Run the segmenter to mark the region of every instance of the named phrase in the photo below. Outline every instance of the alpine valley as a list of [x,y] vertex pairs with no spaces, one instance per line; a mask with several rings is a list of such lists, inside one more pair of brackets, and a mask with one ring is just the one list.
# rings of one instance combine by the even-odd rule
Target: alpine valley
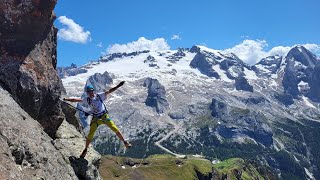
[[[134,147],[124,152],[121,144],[112,131],[105,126],[99,126],[93,143],[96,150],[103,155],[107,154],[143,158],[156,154],[168,153],[180,157],[187,155],[200,155],[212,160],[223,160],[235,157],[252,161],[269,168],[281,179],[320,179],[320,152],[319,147],[320,131],[320,58],[313,54],[303,46],[295,46],[284,56],[274,56],[266,57],[253,66],[246,64],[234,54],[211,49],[203,46],[194,46],[190,48],[180,48],[176,50],[131,52],[110,54],[101,57],[97,60],[79,67],[73,64],[69,67],[62,67],[56,68],[66,90],[66,96],[80,97],[85,95],[84,90],[85,85],[90,84],[94,86],[97,92],[113,87],[121,81],[126,81],[125,85],[110,95],[105,102],[112,118]],[[84,128],[88,131],[90,118],[79,112],[80,119]],[[84,105],[77,104],[78,108],[88,109]]]

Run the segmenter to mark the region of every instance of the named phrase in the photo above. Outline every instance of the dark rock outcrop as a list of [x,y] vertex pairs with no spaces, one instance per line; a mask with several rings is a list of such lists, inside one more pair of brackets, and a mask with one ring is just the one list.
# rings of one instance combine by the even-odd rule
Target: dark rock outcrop
[[112,78],[107,71],[102,74],[98,73],[96,73],[88,78],[87,83],[86,81],[86,86],[88,85],[92,85],[95,89],[96,92],[101,92],[105,91],[108,84],[112,84],[113,82]]
[[296,72],[292,66],[288,63],[287,67],[286,67],[282,83],[285,91],[285,93],[292,95],[294,97],[295,97],[300,94],[300,92],[298,88],[299,79],[298,78]]
[[83,67],[79,67],[78,69],[77,65],[76,65],[72,63],[69,67],[57,67],[58,76],[62,79],[63,78],[67,76],[76,76],[76,75],[88,72],[88,70]]
[[117,53],[109,54],[105,56],[99,58],[100,63],[101,62],[105,62],[112,61],[118,58],[128,57],[133,56],[137,56],[137,55],[150,52],[149,50],[145,50],[143,51],[139,51],[127,53]]
[[[302,46],[296,46],[290,50],[285,58],[285,61],[286,65],[284,69],[284,73],[282,82],[284,89],[285,93],[292,95],[294,97],[296,97],[301,94],[310,94],[309,92],[308,88],[305,92],[299,90],[298,85],[301,81],[306,82],[304,83],[312,84],[313,88],[317,86],[313,82],[313,77],[316,65],[319,61],[317,57],[304,47]],[[312,99],[316,99],[320,97],[318,97],[309,97]],[[316,95],[313,91],[311,94]]]
[[260,95],[257,95],[252,93],[252,94],[249,95],[245,97],[238,97],[238,99],[242,102],[246,104],[256,104],[265,103],[269,103],[271,102],[264,97]]
[[43,126],[45,131],[53,138],[55,133],[64,118],[60,105],[59,96],[64,89],[55,69],[57,62],[56,46],[57,36],[56,37],[57,29],[52,25],[55,18],[53,11],[57,0],[51,0],[35,1],[28,0],[24,1],[5,1],[0,4],[0,85],[5,88],[20,105],[26,111]]
[[292,95],[284,93],[276,93],[274,96],[276,99],[284,105],[288,106],[294,103]]
[[[202,46],[203,49],[197,46],[193,46],[190,50],[190,52],[197,53],[191,62],[190,65],[192,68],[196,68],[202,73],[208,76],[209,77],[214,77],[218,79],[220,78],[220,77],[217,71],[221,71],[225,73],[229,79],[234,79],[240,76],[244,76],[244,68],[251,70],[251,67],[238,58],[235,54],[231,53],[224,53],[214,50],[209,50],[203,47]],[[218,67],[213,67],[213,66],[217,66]]]
[[312,100],[317,101],[319,102],[320,100],[320,62],[318,62],[313,71],[310,78],[310,84],[309,82],[310,87],[310,90],[308,95]]
[[273,143],[273,134],[272,130],[263,120],[265,119],[264,115],[258,112],[252,112],[247,109],[242,109],[237,107],[233,107],[229,105],[225,102],[217,98],[213,98],[210,107],[211,111],[212,109],[211,116],[221,119],[224,123],[218,126],[217,130],[218,134],[224,138],[231,139],[229,138],[245,137],[249,137],[262,144],[266,146],[271,146]]
[[245,77],[241,76],[240,76],[236,78],[235,79],[235,84],[236,90],[241,90],[246,91],[253,92],[253,86],[250,85]]
[[[212,65],[218,64],[217,63],[217,62],[213,60],[209,57],[208,58],[206,54],[202,53],[199,51],[195,56],[191,62],[190,65],[192,68],[196,68],[202,73],[208,76],[209,77],[214,77],[218,79],[220,77],[218,73],[212,69]],[[197,52],[196,47],[195,45],[192,49],[191,47],[191,52],[195,51],[196,52]]]
[[169,106],[169,104],[166,98],[166,91],[163,85],[161,85],[159,81],[157,79],[147,78],[144,82],[144,86],[148,88],[148,95],[145,103],[147,104],[145,105],[152,107],[156,109],[157,113],[164,113],[165,111]]
[[252,68],[258,75],[263,76],[268,76],[268,78],[271,74],[275,74],[279,69],[281,64],[282,58],[281,56],[270,56],[265,58],[264,58],[260,61],[254,66]]
[[77,128],[79,132],[82,132],[83,128],[81,124],[78,119],[79,117],[75,114],[77,113],[76,109],[72,108],[67,104],[66,103],[68,102],[63,102],[62,104],[61,102],[61,107],[67,121],[67,122],[71,124]]
[[178,61],[182,58],[185,57],[186,53],[185,55],[185,51],[189,51],[189,49],[185,48],[179,48],[176,50],[178,51],[173,54],[167,57],[168,61],[172,63],[174,63]]
[[145,61],[144,59],[144,63],[148,63],[149,65],[149,67],[158,67],[157,62],[157,61],[153,56],[149,55]]
[[214,98],[213,97],[212,102],[209,107],[210,109],[211,111],[212,109],[211,115],[214,117],[223,117],[227,112],[227,105],[225,103]]

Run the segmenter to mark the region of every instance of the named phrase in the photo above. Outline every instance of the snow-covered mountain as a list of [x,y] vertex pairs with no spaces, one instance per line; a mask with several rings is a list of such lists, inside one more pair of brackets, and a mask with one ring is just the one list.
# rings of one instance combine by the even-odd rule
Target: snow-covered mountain
[[[102,57],[98,60],[80,67],[76,67],[59,70],[66,92],[68,96],[83,96],[83,88],[88,83],[92,84],[100,90],[114,86],[124,79],[127,83],[107,99],[106,103],[114,120],[136,147],[126,153],[126,155],[142,157],[147,154],[166,152],[177,155],[190,154],[202,154],[208,157],[223,159],[229,157],[239,156],[244,158],[257,160],[261,163],[269,166],[283,178],[294,176],[300,178],[320,178],[320,156],[315,144],[320,136],[318,132],[320,125],[319,121],[320,77],[320,59],[300,45],[295,47],[284,57],[276,56],[266,57],[253,66],[246,64],[234,54],[215,50],[202,46],[194,46],[190,48],[180,48],[176,50],[158,51],[154,52],[146,51],[111,54]],[[95,147],[102,153],[108,153],[117,154],[119,143],[108,128],[100,127],[95,140]],[[81,116],[85,126],[88,122],[85,117]],[[282,162],[290,163],[290,167]]]

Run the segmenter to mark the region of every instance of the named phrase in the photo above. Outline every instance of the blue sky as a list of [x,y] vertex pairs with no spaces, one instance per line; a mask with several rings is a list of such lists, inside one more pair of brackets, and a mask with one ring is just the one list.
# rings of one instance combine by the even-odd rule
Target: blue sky
[[59,0],[54,10],[57,16],[55,26],[59,29],[58,48],[58,66],[69,66],[72,62],[78,65],[84,64],[90,60],[96,60],[104,53],[125,50],[129,47],[142,48],[176,49],[178,47],[191,47],[198,44],[204,45],[213,49],[234,51],[246,61],[252,64],[256,56],[251,54],[259,50],[257,58],[267,54],[274,48],[281,51],[296,44],[309,44],[310,50],[317,54],[320,50],[320,21],[319,0],[210,0],[113,0],[93,0],[87,1]]

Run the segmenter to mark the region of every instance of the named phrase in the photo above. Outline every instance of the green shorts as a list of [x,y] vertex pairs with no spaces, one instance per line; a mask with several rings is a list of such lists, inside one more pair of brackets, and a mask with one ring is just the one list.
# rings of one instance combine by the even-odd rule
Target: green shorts
[[95,132],[99,125],[103,124],[107,125],[110,129],[116,133],[120,131],[119,130],[112,120],[111,119],[108,114],[105,114],[100,117],[102,118],[94,117],[92,118],[90,126],[90,130],[88,136],[86,137],[90,140],[92,140],[94,136]]

